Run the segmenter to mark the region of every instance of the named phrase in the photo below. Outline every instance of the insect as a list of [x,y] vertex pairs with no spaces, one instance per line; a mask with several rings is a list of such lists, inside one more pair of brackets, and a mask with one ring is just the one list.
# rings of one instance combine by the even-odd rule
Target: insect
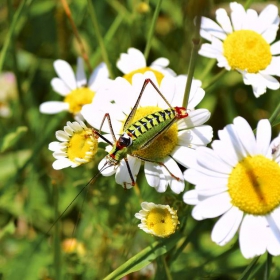
[[[152,81],[151,79],[146,79],[143,85],[137,100],[126,120],[123,127],[123,132],[117,140],[112,127],[109,113],[106,113],[101,123],[99,131],[93,129],[94,134],[101,138],[113,147],[106,157],[106,161],[105,165],[110,166],[118,166],[121,160],[125,160],[128,172],[132,182],[123,183],[125,188],[127,184],[135,185],[135,181],[128,162],[127,156],[130,155],[144,161],[152,162],[163,166],[170,174],[174,178],[178,180],[180,179],[173,175],[163,163],[146,157],[139,156],[136,152],[146,148],[150,145],[161,135],[171,127],[174,123],[183,118],[189,117],[185,107],[172,107],[160,91]],[[133,122],[134,117],[141,98],[146,88],[149,83],[153,86],[156,91],[163,99],[169,107],[168,109],[164,109],[147,115],[138,120]],[[102,127],[105,121],[108,120],[110,131],[114,140],[113,144],[101,134]]]

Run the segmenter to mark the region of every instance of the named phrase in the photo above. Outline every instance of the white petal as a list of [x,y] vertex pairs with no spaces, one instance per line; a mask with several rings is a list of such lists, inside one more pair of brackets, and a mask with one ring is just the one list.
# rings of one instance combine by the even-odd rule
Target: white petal
[[157,59],[153,62],[152,62],[151,66],[158,65],[156,66],[160,66],[164,68],[168,66],[169,64],[169,60],[166,58],[165,58],[162,57]]
[[259,18],[259,20],[261,28],[260,33],[262,33],[267,29],[271,27],[271,25],[278,20],[279,20],[278,14],[278,10],[277,6],[273,5],[269,5],[260,13]]
[[230,174],[232,171],[232,166],[229,165],[220,159],[213,150],[206,147],[200,147],[196,150],[197,154],[197,161],[198,165],[206,169],[216,172],[224,174]]
[[71,92],[71,89],[67,87],[65,83],[59,78],[53,78],[51,81],[51,85],[54,91],[55,91],[60,94],[60,95],[65,96]]
[[[132,179],[128,170],[128,168],[125,162],[125,160],[122,160],[118,169],[116,173],[116,182],[121,185],[129,189],[130,188],[133,186],[132,183]],[[130,156],[128,156],[128,164],[134,180],[136,183],[136,179],[141,165],[141,160],[140,160],[137,158]]]
[[237,133],[240,140],[248,155],[255,155],[257,154],[257,150],[256,141],[254,134],[250,126],[246,120],[244,118],[240,117],[236,117],[233,122],[235,126],[236,130]]
[[196,166],[196,154],[194,149],[189,148],[185,147],[183,150],[182,147],[175,147],[175,149],[173,150],[171,155],[177,162],[186,167]]
[[183,198],[184,203],[191,205],[197,205],[199,203],[198,196],[196,190],[191,190],[184,193]]
[[217,23],[210,19],[205,17],[202,17],[201,20],[201,29],[207,32],[208,33],[201,33],[201,36],[210,41],[211,41],[212,37],[213,36],[223,40],[226,38],[226,34],[224,31]]
[[242,220],[243,216],[243,212],[241,211],[236,207],[233,207],[223,215],[218,221],[215,225],[211,234],[211,239],[216,243],[221,246],[223,246],[229,242],[233,237],[237,231]]
[[267,223],[264,216],[255,216],[246,214],[244,218],[240,228],[240,237],[239,239],[241,252],[245,258],[252,258],[264,254],[266,250],[267,237],[266,230]]
[[76,81],[74,73],[69,63],[63,60],[56,60],[54,63],[54,67],[57,74],[62,81],[72,90],[76,89],[77,88],[76,83]]
[[[172,158],[168,157],[163,162],[167,169],[163,167],[162,168],[164,174],[169,183],[170,187],[173,192],[177,194],[181,193],[184,189],[185,185],[184,182],[184,178],[182,172],[179,167],[178,165]],[[166,170],[168,169],[170,172],[170,173]],[[176,178],[172,177],[175,176]]]
[[210,113],[207,109],[196,109],[196,110],[189,112],[189,116],[178,121],[178,129],[181,130],[185,129],[190,128],[196,127],[204,124],[209,119],[211,114]]
[[279,224],[280,213],[279,208],[277,208],[270,214],[266,216],[268,224],[269,224],[267,240],[267,249],[269,253],[275,256],[280,254],[280,222]]
[[147,181],[150,186],[155,187],[159,186],[160,182],[160,173],[162,173],[161,168],[159,165],[149,162],[145,162],[144,166],[144,170]]
[[272,55],[276,55],[280,54],[280,41],[278,41],[274,43],[270,46],[270,50]]
[[48,147],[48,149],[55,152],[56,151],[60,151],[61,149],[61,145],[60,144],[62,143],[55,141],[53,142],[51,142]]
[[213,218],[217,217],[221,215],[227,211],[232,207],[231,200],[231,198],[227,192],[225,192],[208,198],[200,202],[199,203],[199,204],[195,206],[192,212],[192,214],[193,218],[197,219],[198,217],[200,221],[200,219]]
[[70,136],[63,131],[61,130],[58,131],[57,130],[55,134],[57,139],[61,141],[68,141],[70,137],[68,137]]
[[212,58],[216,59],[220,54],[219,48],[218,50],[215,46],[211,45],[213,44],[203,43],[198,53],[203,56],[210,58]]
[[73,163],[68,159],[66,158],[62,158],[64,159],[59,159],[53,162],[53,165],[52,165],[55,170],[58,170],[66,168],[72,166]]
[[109,165],[108,166],[108,161],[105,156],[105,158],[102,159],[98,165],[98,168],[102,175],[105,176],[109,176],[113,175],[116,171],[116,170],[118,167],[119,166]]
[[77,66],[76,75],[77,87],[79,88],[85,86],[87,83],[86,76],[84,68],[83,59],[79,57],[77,60]]
[[134,48],[129,48],[127,52],[127,55],[126,53],[122,53],[119,60],[117,62],[117,68],[125,74],[127,74],[133,71],[141,68],[146,67],[146,61],[144,56],[142,52]]
[[265,156],[266,156],[268,152],[270,147],[271,135],[271,126],[268,120],[261,120],[258,122],[256,135],[257,149],[257,154],[261,154]]
[[107,83],[109,82],[108,77],[109,79],[109,72],[107,67],[105,63],[100,63],[94,70],[89,79],[88,84],[89,88],[95,92],[99,89],[101,85],[103,85],[106,81]]
[[216,19],[217,21],[221,26],[226,33],[232,33],[233,30],[232,29],[231,23],[226,11],[225,10],[220,8],[216,12]]
[[41,113],[50,114],[55,114],[60,112],[69,110],[69,104],[64,102],[56,101],[47,101],[49,102],[45,102],[40,105],[39,110]]
[[231,2],[233,3],[230,3],[230,7],[232,11],[231,15],[231,19],[233,27],[235,31],[242,29],[242,25],[245,17],[246,17],[246,12],[244,8],[241,4],[235,2]]
[[209,143],[210,143],[213,137],[213,131],[212,127],[207,125],[202,125],[204,126],[201,126],[184,131],[180,131],[178,132],[178,136],[179,142],[178,140],[178,145],[185,146],[201,146],[201,145],[205,146]]

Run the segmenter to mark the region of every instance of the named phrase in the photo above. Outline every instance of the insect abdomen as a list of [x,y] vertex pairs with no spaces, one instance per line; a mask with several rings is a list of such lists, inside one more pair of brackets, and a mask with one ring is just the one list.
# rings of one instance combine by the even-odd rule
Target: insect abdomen
[[164,127],[169,125],[169,123],[173,121],[176,116],[176,113],[174,109],[165,109],[167,110],[163,110],[155,112],[144,117],[130,125],[127,129],[126,132],[127,133],[132,137],[134,149],[136,149],[141,146],[145,144],[152,136],[160,132],[163,128]]

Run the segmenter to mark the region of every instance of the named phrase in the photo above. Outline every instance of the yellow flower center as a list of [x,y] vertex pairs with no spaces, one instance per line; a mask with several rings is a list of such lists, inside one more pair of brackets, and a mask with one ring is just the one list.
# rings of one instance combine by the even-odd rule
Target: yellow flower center
[[153,234],[160,237],[166,237],[174,233],[177,227],[178,222],[177,215],[174,218],[172,215],[167,209],[158,208],[154,208],[147,214],[146,223],[148,229],[153,231]]
[[234,205],[246,213],[256,215],[266,215],[275,209],[280,203],[280,166],[275,162],[261,155],[251,157],[247,157],[237,164],[231,173],[228,182],[228,190],[232,200],[232,204]]
[[91,129],[85,129],[87,130],[75,131],[74,133],[71,137],[68,143],[67,150],[68,157],[71,161],[76,162],[76,158],[81,159],[86,161],[87,162],[91,160],[96,153],[98,147],[98,143],[97,139],[93,136],[92,131]]
[[124,75],[123,77],[130,83],[132,84],[132,78],[134,74],[139,73],[143,74],[148,71],[149,71],[153,72],[156,78],[159,85],[160,85],[161,82],[164,76],[162,73],[149,67],[143,67],[145,68],[141,68],[133,71],[129,73]]
[[265,69],[271,63],[272,55],[270,49],[270,45],[266,42],[262,36],[254,31],[250,30],[238,30],[228,35],[223,44],[224,52],[224,56],[226,57],[229,64],[231,68],[236,69],[245,70],[250,73],[257,73],[261,70]]
[[[133,152],[140,157],[152,160],[157,162],[162,160],[172,153],[178,142],[178,130],[176,122],[168,130],[164,132],[146,148]],[[134,122],[144,117],[157,111],[161,110],[161,108],[154,106],[149,106],[143,107],[138,108],[132,121]]]
[[92,103],[93,98],[95,94],[94,92],[87,87],[81,87],[83,88],[78,88],[72,91],[65,97],[64,102],[68,103],[69,105],[69,112],[70,112],[74,114],[79,113],[84,105]]

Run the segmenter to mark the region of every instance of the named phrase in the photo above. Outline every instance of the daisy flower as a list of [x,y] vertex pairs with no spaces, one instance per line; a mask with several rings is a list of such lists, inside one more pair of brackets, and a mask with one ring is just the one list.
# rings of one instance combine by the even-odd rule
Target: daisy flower
[[53,88],[56,92],[64,97],[64,101],[51,101],[45,102],[41,104],[39,109],[41,113],[50,114],[54,114],[58,113],[62,111],[68,111],[75,115],[79,114],[83,105],[91,103],[94,97],[96,92],[100,87],[103,84],[108,80],[109,75],[108,70],[105,64],[101,63],[93,72],[87,82],[82,59],[78,57],[77,64],[77,70],[75,75],[69,63],[63,60],[56,60],[54,63],[54,68],[59,78],[54,78],[50,81]]
[[147,233],[151,234],[155,236],[163,238],[168,237],[176,231],[177,227],[180,223],[178,220],[177,211],[168,205],[155,204],[151,202],[142,202],[141,204],[142,210],[135,214],[135,217],[140,220],[141,220],[141,224],[138,225],[138,227]]
[[97,151],[98,147],[98,141],[90,128],[86,127],[86,125],[81,121],[76,121],[74,122],[67,122],[67,126],[64,126],[64,130],[60,130],[56,132],[56,137],[60,142],[56,141],[49,144],[49,150],[54,151],[53,155],[56,160],[55,160],[53,164],[53,168],[57,170],[69,167],[76,167],[80,165],[88,162],[92,160]]
[[[149,185],[155,188],[158,192],[162,192],[166,191],[168,184],[175,193],[181,193],[184,189],[184,185],[183,174],[176,162],[188,167],[188,150],[208,144],[212,138],[212,127],[203,124],[210,118],[210,112],[205,109],[192,110],[201,101],[204,96],[204,91],[201,87],[201,82],[195,79],[192,84],[189,101],[187,109],[188,117],[181,119],[164,132],[149,145],[146,148],[134,151],[132,155],[127,156],[132,175],[134,176],[135,182],[141,163],[141,157],[150,161],[144,161],[144,171]],[[92,104],[84,106],[81,112],[84,118],[94,127],[99,129],[105,113],[110,113],[112,126],[116,134],[120,135],[124,133],[123,126],[135,103],[145,80],[150,78],[173,107],[178,106],[182,103],[186,81],[186,76],[181,76],[175,77],[165,76],[159,86],[156,78],[153,72],[148,71],[143,74],[134,74],[131,85],[126,79],[120,77],[111,83],[112,88],[107,91],[100,90],[96,95],[95,100]],[[134,122],[148,115],[169,107],[152,85],[148,83],[143,94],[133,120]],[[131,178],[127,168],[125,160],[121,160],[118,164],[109,167],[101,171],[103,175],[108,176],[116,173],[116,182],[128,188],[131,188]],[[103,123],[102,132],[110,133],[110,128],[107,121]],[[99,170],[109,161],[107,156],[99,163]],[[111,135],[108,134],[104,136],[114,142]],[[106,150],[109,152],[112,148],[110,145]],[[97,112],[94,117],[92,111]]]
[[251,9],[245,10],[241,4],[234,2],[229,4],[232,11],[229,18],[225,10],[221,8],[216,11],[216,19],[218,24],[210,19],[203,16],[201,26],[201,36],[212,43],[207,43],[203,44],[199,52],[200,55],[217,59],[219,67],[223,67],[229,70],[236,70],[242,74],[245,85],[251,85],[255,96],[258,97],[266,92],[266,88],[276,90],[280,87],[279,83],[272,75],[280,76],[280,57],[275,55],[280,55],[280,41],[270,44],[275,40],[279,23],[278,8],[274,5],[269,5],[258,15],[256,11]]
[[137,73],[144,73],[147,71],[152,71],[155,75],[157,79],[159,84],[165,75],[176,76],[175,72],[169,68],[166,67],[169,65],[169,59],[161,57],[157,59],[147,68],[146,60],[143,53],[137,49],[133,48],[129,48],[127,53],[122,53],[117,63],[117,68],[126,75],[122,76],[131,83],[133,75]]
[[185,171],[184,176],[187,181],[195,185],[195,189],[185,193],[183,197],[185,203],[195,205],[191,215],[197,220],[221,216],[214,227],[211,236],[212,240],[220,246],[227,244],[239,229],[239,241],[241,252],[245,258],[251,258],[263,254],[267,251],[272,255],[280,255],[280,190],[279,186],[280,178],[280,153],[279,149],[280,141],[280,135],[270,143],[271,139],[271,126],[268,120],[260,120],[257,126],[256,137],[245,119],[238,117],[218,133],[220,139],[212,142],[212,148],[201,147],[192,153],[193,162],[191,168]]

